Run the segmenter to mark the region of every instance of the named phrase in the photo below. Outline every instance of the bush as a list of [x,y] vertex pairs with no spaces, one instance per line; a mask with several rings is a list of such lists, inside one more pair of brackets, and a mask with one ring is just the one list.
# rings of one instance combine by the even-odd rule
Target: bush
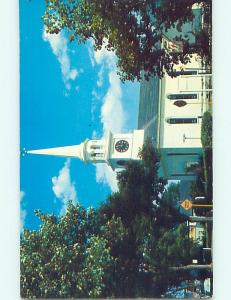
[[210,112],[208,111],[204,113],[202,121],[201,132],[201,141],[203,148],[212,148],[212,116]]

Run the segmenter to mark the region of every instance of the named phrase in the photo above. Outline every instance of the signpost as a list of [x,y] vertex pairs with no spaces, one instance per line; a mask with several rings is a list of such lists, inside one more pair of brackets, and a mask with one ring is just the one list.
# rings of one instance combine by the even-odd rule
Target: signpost
[[213,207],[213,205],[205,204],[194,204],[188,199],[186,199],[180,203],[181,207],[182,207],[186,210],[188,210],[192,208],[193,207]]
[[186,210],[190,210],[188,209],[192,208],[193,205],[191,201],[187,199],[184,200],[184,201],[179,204]]

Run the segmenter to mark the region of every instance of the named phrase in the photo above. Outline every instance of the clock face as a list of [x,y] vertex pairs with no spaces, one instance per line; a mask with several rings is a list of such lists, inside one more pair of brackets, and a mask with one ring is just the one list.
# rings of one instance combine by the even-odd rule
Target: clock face
[[129,143],[125,140],[120,140],[116,142],[115,147],[116,151],[121,152],[126,152],[129,148]]

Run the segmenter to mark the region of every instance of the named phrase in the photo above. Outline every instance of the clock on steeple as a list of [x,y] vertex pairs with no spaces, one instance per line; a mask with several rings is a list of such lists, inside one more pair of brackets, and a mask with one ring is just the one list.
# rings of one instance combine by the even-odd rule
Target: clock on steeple
[[120,140],[116,142],[115,147],[116,151],[121,152],[126,152],[129,148],[129,142],[126,140]]

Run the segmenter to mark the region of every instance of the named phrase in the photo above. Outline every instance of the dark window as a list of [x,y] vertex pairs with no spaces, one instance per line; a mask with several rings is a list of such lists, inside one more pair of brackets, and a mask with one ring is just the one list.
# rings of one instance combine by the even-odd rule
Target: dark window
[[197,123],[197,118],[170,118],[166,120],[168,121],[167,122],[170,124],[184,124]]
[[201,75],[211,75],[211,72],[207,71],[202,71],[197,74]]
[[94,149],[101,149],[103,147],[100,145],[91,145],[91,147],[89,148]]
[[197,153],[168,153],[167,156],[196,156],[200,154]]
[[94,157],[103,157],[103,153],[92,153],[91,156]]
[[175,177],[184,176],[193,176],[196,174],[171,174],[171,177]]
[[166,97],[171,100],[182,99],[197,99],[197,94],[195,93],[191,94],[171,94]]
[[183,75],[197,75],[197,71],[193,70],[186,70],[184,71],[178,71],[174,72],[175,77],[176,76]]

